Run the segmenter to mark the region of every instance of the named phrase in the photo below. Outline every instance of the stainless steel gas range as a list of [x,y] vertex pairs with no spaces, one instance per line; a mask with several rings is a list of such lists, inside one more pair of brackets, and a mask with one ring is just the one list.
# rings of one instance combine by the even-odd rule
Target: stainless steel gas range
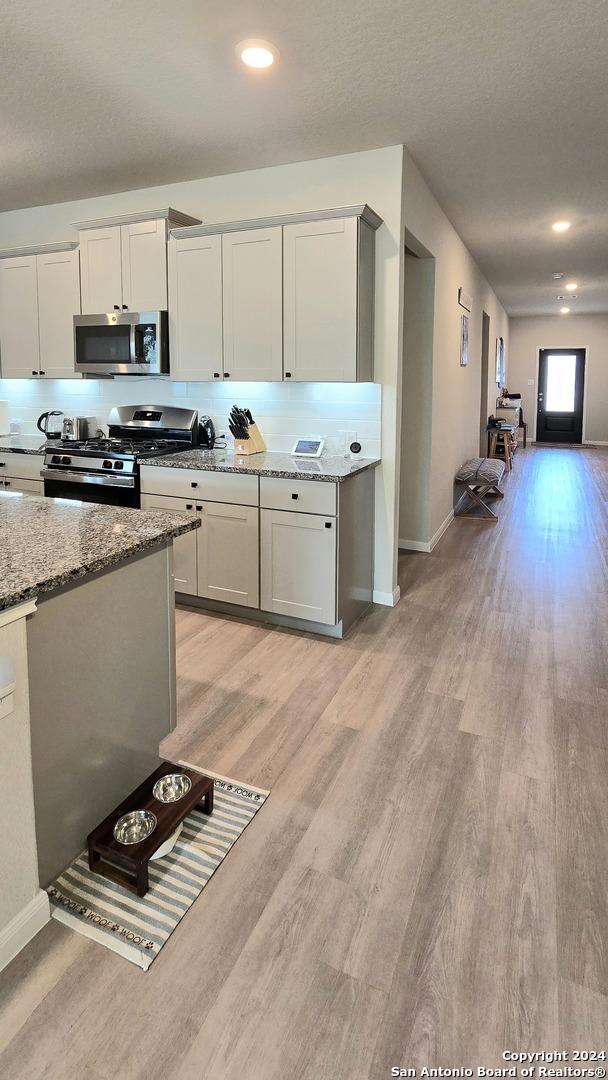
[[196,410],[150,405],[115,407],[109,415],[109,438],[95,438],[80,442],[60,440],[46,445],[42,474],[45,496],[132,507],[140,507],[140,487],[139,460],[143,457],[153,457],[181,451],[198,445],[199,437],[198,415]]

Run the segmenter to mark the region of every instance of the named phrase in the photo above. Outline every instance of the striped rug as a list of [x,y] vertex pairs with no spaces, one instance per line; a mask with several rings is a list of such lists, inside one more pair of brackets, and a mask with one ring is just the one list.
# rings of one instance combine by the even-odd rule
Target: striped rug
[[210,817],[194,809],[186,818],[183,830],[171,852],[167,856],[149,864],[150,889],[144,898],[139,898],[124,888],[89,870],[86,852],[82,853],[48,888],[52,916],[66,925],[103,945],[146,970],[265,801],[269,793],[199,769],[215,779],[214,808]]

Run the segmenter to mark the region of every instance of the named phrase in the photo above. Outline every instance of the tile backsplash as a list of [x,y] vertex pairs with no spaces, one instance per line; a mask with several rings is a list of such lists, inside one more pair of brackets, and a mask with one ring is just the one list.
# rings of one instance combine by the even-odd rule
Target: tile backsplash
[[170,405],[193,408],[213,418],[218,436],[226,433],[229,446],[232,440],[226,423],[232,404],[250,408],[270,451],[290,451],[296,438],[304,436],[321,436],[325,438],[327,452],[341,452],[354,435],[362,445],[362,456],[380,457],[381,388],[378,384],[286,383],[185,383],[153,378],[124,377],[108,380],[0,380],[0,400],[9,401],[8,412],[14,429],[23,434],[35,434],[38,415],[49,409],[60,409],[67,415],[95,415],[102,428],[107,429],[109,409],[114,405],[131,404]]

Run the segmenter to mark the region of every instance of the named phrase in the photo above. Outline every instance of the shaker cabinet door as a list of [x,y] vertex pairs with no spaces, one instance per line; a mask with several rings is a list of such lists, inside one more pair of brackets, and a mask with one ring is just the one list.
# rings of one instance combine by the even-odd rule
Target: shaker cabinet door
[[83,230],[80,235],[82,314],[98,314],[110,312],[122,306],[121,226],[110,226],[101,228]]
[[223,256],[224,377],[241,381],[281,381],[283,372],[282,295],[282,227],[276,226],[224,234],[222,238]]
[[205,502],[201,505],[202,526],[197,534],[198,554],[198,596],[252,608],[259,608],[259,548],[258,535],[259,525],[258,508],[223,503]]
[[73,317],[80,313],[80,281],[79,252],[75,250],[37,255],[38,300],[40,345],[40,374],[48,378],[82,378],[74,370],[74,340]]
[[261,515],[261,610],[334,626],[336,622],[336,590],[337,578],[336,561],[337,539],[337,518],[263,509]]
[[37,375],[40,367],[36,260],[35,256],[0,259],[0,370],[3,378],[25,378]]
[[[197,542],[196,535],[198,530],[193,530],[173,539],[173,567],[175,591],[181,593],[189,595],[197,595]],[[147,510],[155,510],[176,511],[193,515],[195,511],[195,503],[185,499],[141,494],[141,508]]]
[[167,309],[167,272],[166,221],[161,219],[128,224],[121,227],[122,285],[122,304],[131,311],[154,311]]
[[284,227],[284,367],[286,380],[311,382],[332,381],[357,381],[357,343],[358,320],[357,302],[358,280],[358,223],[355,217],[296,224],[289,224]]
[[220,381],[223,373],[222,346],[222,259],[221,236],[213,235],[192,238],[170,239],[168,247],[169,282],[169,323],[171,374],[174,379],[189,381]]

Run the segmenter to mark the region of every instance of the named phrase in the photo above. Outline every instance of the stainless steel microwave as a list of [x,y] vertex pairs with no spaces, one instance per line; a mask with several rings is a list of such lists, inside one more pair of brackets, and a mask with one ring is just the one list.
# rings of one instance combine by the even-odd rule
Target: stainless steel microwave
[[74,315],[75,372],[85,374],[114,375],[169,375],[168,332],[168,320],[167,311],[136,312],[125,311],[94,315]]

